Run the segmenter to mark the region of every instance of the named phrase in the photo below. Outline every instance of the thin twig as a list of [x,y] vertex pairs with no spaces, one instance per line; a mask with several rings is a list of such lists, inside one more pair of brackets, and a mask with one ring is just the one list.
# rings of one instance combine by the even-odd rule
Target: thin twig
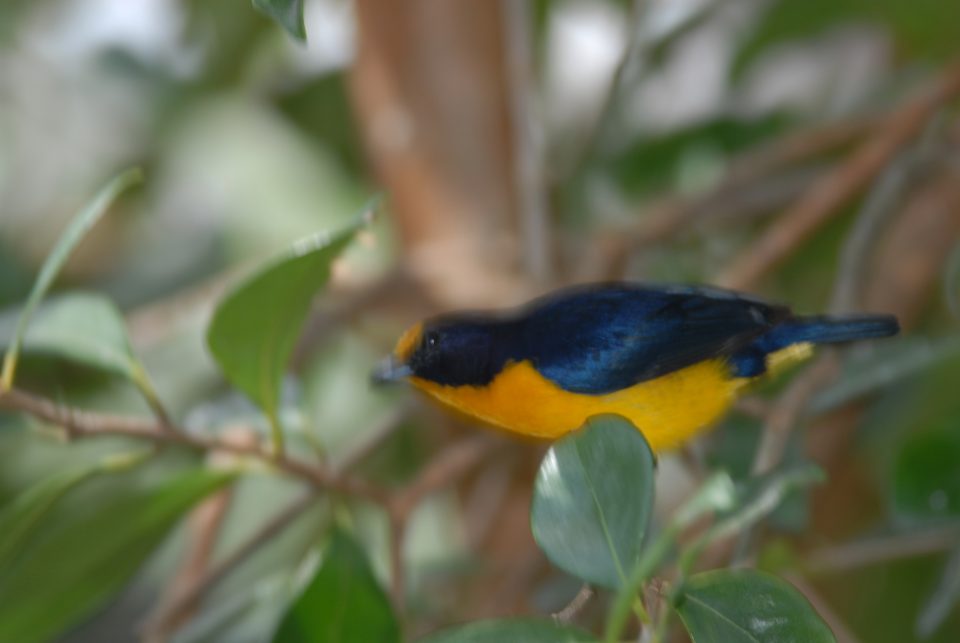
[[[196,605],[240,564],[246,560],[264,544],[283,531],[297,517],[305,512],[319,498],[314,490],[295,501],[269,521],[217,565],[211,569],[183,592],[160,613],[154,622],[180,623],[185,620],[182,615]],[[371,452],[372,448],[399,426],[409,413],[410,404],[403,404],[394,412],[390,414],[371,432],[376,436],[374,440],[351,452],[344,457],[339,466],[340,471],[348,471],[365,459]],[[166,629],[167,633],[174,630]]]
[[676,236],[702,221],[718,221],[750,218],[774,211],[801,195],[823,171],[818,168],[813,171],[804,169],[768,179],[751,185],[723,182],[715,188],[694,196],[670,194],[645,206],[642,214],[629,223],[600,233],[587,248],[579,277],[585,279],[608,279],[621,277],[631,254]]
[[704,219],[719,220],[735,218],[744,219],[771,211],[791,201],[808,189],[811,184],[823,175],[823,168],[803,168],[773,176],[766,174],[744,177],[731,173],[731,178],[704,193],[694,196],[670,195],[646,207],[644,214],[631,229],[625,230],[627,239],[635,250],[674,236],[694,223]]
[[773,142],[748,151],[731,162],[724,178],[706,193],[695,195],[670,194],[660,198],[644,207],[642,215],[626,226],[601,233],[588,248],[585,259],[580,263],[586,267],[578,277],[582,279],[608,279],[621,277],[629,254],[673,237],[702,219],[723,220],[751,218],[783,207],[807,191],[812,183],[822,178],[824,170],[817,166],[791,168],[859,139],[876,125],[877,119],[863,117],[854,120],[840,121],[792,132]]
[[[194,604],[234,567],[245,559],[262,544],[278,533],[318,497],[316,491],[322,489],[373,502],[386,509],[392,525],[391,541],[394,601],[403,608],[403,576],[402,545],[410,515],[425,497],[451,484],[470,471],[485,457],[505,442],[491,435],[480,434],[462,441],[443,451],[408,485],[391,494],[360,478],[337,472],[321,464],[303,461],[288,455],[277,457],[259,443],[245,444],[198,436],[179,429],[168,431],[163,425],[136,417],[88,412],[54,402],[18,389],[0,392],[0,410],[17,411],[63,428],[68,438],[125,437],[143,440],[157,444],[173,444],[209,453],[221,453],[254,458],[291,476],[309,482],[316,488],[279,514],[223,561],[209,571],[188,591],[183,592],[160,617],[160,622],[174,622],[184,610]],[[363,453],[349,457],[349,465],[363,457]]]
[[588,249],[580,279],[601,279],[622,278],[629,255],[675,236],[701,220],[728,221],[734,218],[741,220],[772,212],[788,204],[809,190],[810,186],[825,175],[824,169],[806,162],[860,139],[877,125],[879,119],[864,116],[851,120],[839,121],[791,132],[776,140],[746,152],[731,161],[724,177],[717,185],[703,193],[694,195],[672,194],[659,198],[645,206],[640,216],[627,226],[601,233]]
[[[893,211],[910,181],[935,159],[933,145],[936,122],[928,128],[924,138],[909,155],[888,165],[870,193],[842,249],[838,277],[833,287],[831,312],[844,313],[855,310],[861,283],[860,277],[872,242],[877,236],[884,222]],[[831,351],[823,355],[817,363],[794,380],[788,389],[770,409],[762,438],[753,463],[753,474],[761,475],[773,469],[781,460],[793,427],[811,398],[839,374],[839,361],[835,353]],[[960,79],[960,66],[957,72]]]
[[954,64],[927,89],[887,117],[871,136],[844,162],[811,188],[807,194],[792,207],[724,272],[718,281],[720,285],[736,289],[750,289],[765,274],[782,262],[814,232],[842,210],[842,206],[851,199],[888,164],[891,158],[918,133],[932,115],[946,102],[960,92],[960,64]]
[[814,550],[804,557],[802,571],[808,574],[835,574],[859,568],[899,559],[927,555],[944,551],[956,546],[960,538],[960,525],[952,525],[880,538],[875,538]]
[[395,511],[390,511],[388,515],[389,523],[389,539],[388,543],[390,560],[390,596],[395,612],[402,615],[405,611],[406,595],[406,568],[403,553],[409,516]]
[[788,132],[783,136],[752,149],[732,160],[727,179],[731,184],[742,185],[753,183],[774,173],[852,144],[870,133],[881,123],[881,119],[874,116],[861,115],[854,118],[819,124]]
[[58,404],[50,400],[16,389],[0,393],[0,409],[19,411],[36,418],[62,427],[70,438],[88,438],[112,436],[134,438],[161,444],[173,444],[205,452],[223,452],[256,459],[293,477],[299,478],[321,488],[385,505],[387,501],[387,493],[364,480],[345,474],[339,475],[322,464],[309,462],[287,455],[277,456],[260,444],[245,445],[192,434],[178,428],[173,431],[167,430],[163,425],[137,417],[89,412]]
[[585,583],[581,587],[577,593],[567,605],[557,612],[551,615],[556,622],[563,624],[569,624],[576,616],[587,604],[594,594],[594,590],[590,585]]

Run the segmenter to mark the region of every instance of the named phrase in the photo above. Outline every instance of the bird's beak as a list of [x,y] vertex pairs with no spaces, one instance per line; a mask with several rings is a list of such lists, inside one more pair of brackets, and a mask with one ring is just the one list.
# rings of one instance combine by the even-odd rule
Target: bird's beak
[[371,375],[371,379],[374,384],[385,384],[399,381],[413,374],[412,370],[409,365],[402,363],[397,360],[395,356],[389,356],[380,362],[380,363]]

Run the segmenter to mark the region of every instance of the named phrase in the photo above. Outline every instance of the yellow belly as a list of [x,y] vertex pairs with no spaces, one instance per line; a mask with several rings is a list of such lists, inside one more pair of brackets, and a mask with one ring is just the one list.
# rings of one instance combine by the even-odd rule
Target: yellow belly
[[730,377],[729,367],[720,360],[708,360],[610,394],[592,395],[567,392],[543,377],[527,361],[509,364],[487,387],[445,386],[418,378],[412,378],[412,383],[444,404],[493,425],[524,435],[545,438],[556,438],[583,425],[587,418],[600,414],[616,414],[625,417],[641,430],[653,449],[657,451],[677,446],[713,423],[729,408],[738,390],[750,380]]

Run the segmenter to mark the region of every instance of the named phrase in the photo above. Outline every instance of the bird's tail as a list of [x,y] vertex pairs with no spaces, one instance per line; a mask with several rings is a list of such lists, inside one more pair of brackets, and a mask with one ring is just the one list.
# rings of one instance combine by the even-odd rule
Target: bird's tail
[[896,317],[889,315],[853,315],[849,316],[802,316],[789,319],[774,328],[760,339],[762,349],[769,353],[796,344],[806,343],[815,344],[827,344],[842,343],[865,339],[888,337],[898,333],[899,325]]

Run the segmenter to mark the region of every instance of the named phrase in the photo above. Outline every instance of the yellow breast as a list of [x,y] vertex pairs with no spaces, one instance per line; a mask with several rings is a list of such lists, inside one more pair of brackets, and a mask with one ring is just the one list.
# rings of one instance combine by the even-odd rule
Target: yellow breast
[[448,406],[493,425],[524,435],[545,438],[556,438],[583,425],[587,418],[600,414],[616,414],[627,418],[641,430],[655,451],[675,447],[712,423],[728,409],[738,391],[748,380],[731,378],[728,365],[719,360],[708,360],[610,394],[590,395],[565,391],[539,374],[528,361],[509,364],[487,387],[445,386],[419,378],[412,378],[413,384]]

